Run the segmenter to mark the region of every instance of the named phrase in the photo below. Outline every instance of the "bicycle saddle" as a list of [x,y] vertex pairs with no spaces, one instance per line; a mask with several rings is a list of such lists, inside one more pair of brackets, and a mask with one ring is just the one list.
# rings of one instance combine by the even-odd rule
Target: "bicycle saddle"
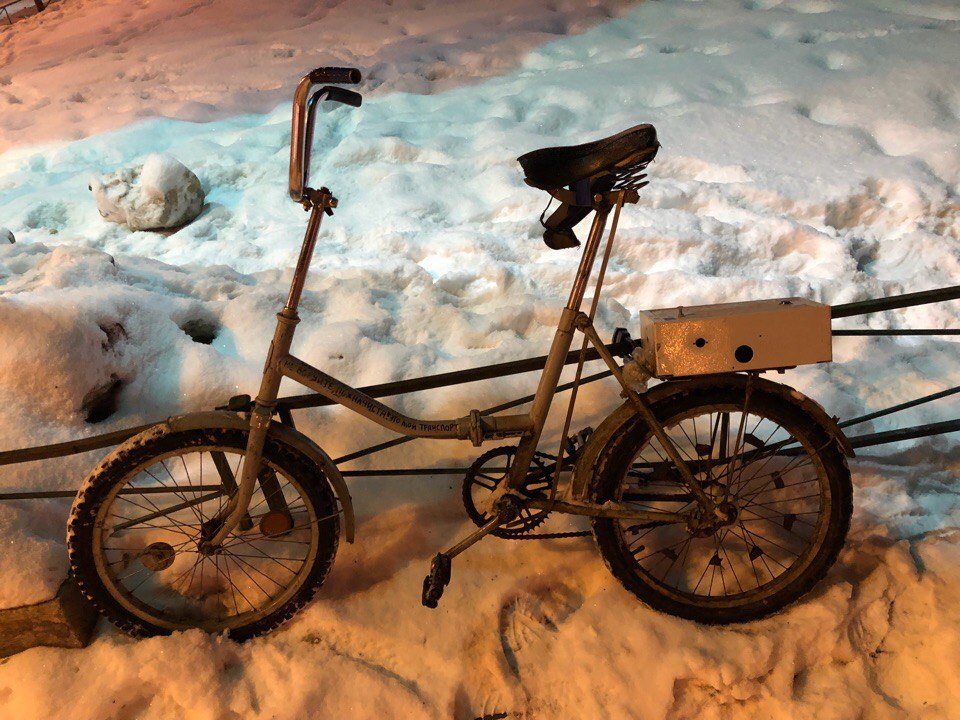
[[580,145],[551,147],[533,151],[520,156],[518,160],[526,175],[526,182],[533,187],[547,191],[572,185],[579,181],[606,171],[616,173],[617,166],[634,156],[645,151],[650,153],[646,160],[651,160],[659,147],[655,128],[649,124],[641,124],[606,138]]
[[655,156],[659,147],[655,128],[648,124],[641,124],[607,138],[575,146],[552,147],[530,152],[517,158],[526,175],[525,182],[533,187],[544,190],[557,197],[556,192],[566,186],[575,194],[575,201],[562,201],[560,207],[545,220],[541,214],[541,222],[545,229],[543,240],[552,249],[564,249],[579,246],[579,241],[572,229],[593,210],[593,197],[595,193],[605,193],[611,190],[638,189],[645,186],[643,170]]

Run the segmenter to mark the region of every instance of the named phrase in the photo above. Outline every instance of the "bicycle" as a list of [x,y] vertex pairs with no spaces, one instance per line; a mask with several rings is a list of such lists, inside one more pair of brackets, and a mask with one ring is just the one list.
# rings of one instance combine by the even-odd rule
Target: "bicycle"
[[[534,151],[519,158],[529,186],[547,191],[561,206],[543,222],[545,243],[556,250],[580,245],[573,227],[591,213],[595,214],[529,413],[490,416],[474,410],[459,419],[427,420],[405,416],[290,354],[297,311],[323,215],[332,215],[339,202],[328,189],[308,187],[314,119],[321,100],[360,107],[361,95],[336,85],[359,83],[360,72],[347,68],[319,68],[303,77],[294,95],[289,182],[290,197],[311,213],[286,302],[279,314],[255,403],[248,414],[219,410],[173,417],[118,446],[91,472],[78,492],[68,523],[68,549],[74,579],[100,612],[126,632],[143,636],[197,628],[242,640],[274,629],[308,603],[327,577],[342,537],[354,541],[353,509],[349,491],[334,461],[310,438],[275,420],[280,381],[285,376],[403,436],[483,442],[518,438],[517,444],[482,454],[464,480],[462,499],[477,529],[433,559],[423,587],[422,604],[435,608],[451,577],[452,559],[486,536],[527,537],[551,512],[589,517],[600,552],[615,577],[638,598],[658,610],[705,623],[743,622],[773,614],[810,591],[835,561],[849,526],[853,491],[845,458],[854,454],[841,430],[819,405],[789,387],[758,377],[761,370],[830,359],[805,357],[800,350],[765,360],[741,344],[730,358],[710,329],[727,328],[743,309],[678,308],[677,321],[702,316],[696,340],[672,351],[652,334],[666,329],[654,313],[639,346],[621,365],[602,342],[593,323],[621,209],[638,202],[647,167],[660,149],[654,127],[642,124],[597,142]],[[568,440],[585,353],[592,344],[620,386],[624,403],[578,443]],[[537,451],[566,358],[578,331],[584,339],[557,456]],[[781,313],[761,324],[770,337],[803,300],[763,301]],[[588,313],[581,310],[610,214],[613,218]],[[651,375],[665,381],[646,389]]]

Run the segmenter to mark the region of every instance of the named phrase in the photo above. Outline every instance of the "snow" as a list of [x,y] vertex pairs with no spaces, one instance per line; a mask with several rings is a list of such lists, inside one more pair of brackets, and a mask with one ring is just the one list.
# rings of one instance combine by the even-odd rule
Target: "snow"
[[[85,436],[216,405],[256,388],[276,310],[280,308],[307,218],[285,195],[290,93],[298,76],[315,65],[355,64],[365,72],[363,108],[337,108],[318,118],[312,178],[333,188],[342,205],[325,224],[301,309],[296,354],[354,384],[370,384],[544,353],[578,257],[545,249],[535,222],[547,198],[524,185],[514,157],[536,147],[585,141],[646,121],[656,125],[663,146],[639,205],[624,210],[598,319],[605,337],[645,308],[797,295],[834,303],[959,283],[960,94],[955,83],[960,8],[948,1],[823,0],[597,3],[284,3],[215,0],[133,4],[116,0],[65,0],[0,32],[0,223],[16,234],[17,244],[0,246],[0,386],[7,408],[0,421],[4,450]],[[958,445],[950,435],[865,450],[852,466],[856,488],[854,526],[839,564],[809,598],[777,617],[742,627],[705,629],[643,608],[610,577],[589,539],[525,543],[488,540],[455,561],[453,583],[436,612],[419,606],[419,587],[432,555],[468,531],[455,478],[354,480],[351,487],[360,517],[357,545],[343,547],[321,596],[284,630],[241,646],[195,633],[135,642],[106,627],[86,651],[30,650],[0,666],[0,703],[22,717],[470,717],[502,711],[533,717],[740,718],[956,717],[958,654]],[[960,363],[949,339],[838,338],[833,365],[799,369],[783,377],[844,419],[959,384]],[[86,181],[153,154],[166,152],[198,173],[209,205],[194,223],[171,235],[129,231],[101,219]],[[63,578],[65,500],[0,504],[0,606],[36,601],[51,595]],[[533,391],[532,376],[391,400],[404,412],[445,418]],[[303,411],[297,424],[335,457],[391,435],[344,412]],[[99,456],[88,455],[5,468],[3,488],[74,489]],[[416,442],[350,467],[442,466],[469,462],[477,450],[454,443]],[[957,304],[945,303],[842,321],[842,327],[960,327]],[[857,434],[955,417],[946,399],[852,429]],[[619,400],[612,385],[597,382],[581,392],[578,427],[595,424]],[[115,379],[121,380],[118,411],[100,424],[85,423],[84,397]],[[217,334],[210,345],[190,338],[198,324]]]

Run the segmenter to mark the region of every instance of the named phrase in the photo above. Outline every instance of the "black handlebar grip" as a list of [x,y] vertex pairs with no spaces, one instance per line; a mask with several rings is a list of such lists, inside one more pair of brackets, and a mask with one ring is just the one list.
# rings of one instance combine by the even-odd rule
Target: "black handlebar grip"
[[326,99],[356,107],[360,107],[362,103],[362,97],[359,93],[343,88],[330,86],[323,89],[327,94]]
[[321,67],[310,72],[309,77],[312,83],[317,84],[324,84],[328,83],[341,84],[358,84],[361,80],[361,74],[359,70],[355,68],[329,67]]

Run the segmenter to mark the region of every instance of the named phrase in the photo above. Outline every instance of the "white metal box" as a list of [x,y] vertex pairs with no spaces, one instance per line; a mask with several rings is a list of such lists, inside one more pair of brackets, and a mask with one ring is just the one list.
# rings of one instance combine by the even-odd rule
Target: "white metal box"
[[800,298],[784,298],[767,300],[651,310],[640,312],[641,361],[652,375],[658,378],[694,376],[737,371],[779,369],[830,361],[832,357],[831,318],[830,306]]

